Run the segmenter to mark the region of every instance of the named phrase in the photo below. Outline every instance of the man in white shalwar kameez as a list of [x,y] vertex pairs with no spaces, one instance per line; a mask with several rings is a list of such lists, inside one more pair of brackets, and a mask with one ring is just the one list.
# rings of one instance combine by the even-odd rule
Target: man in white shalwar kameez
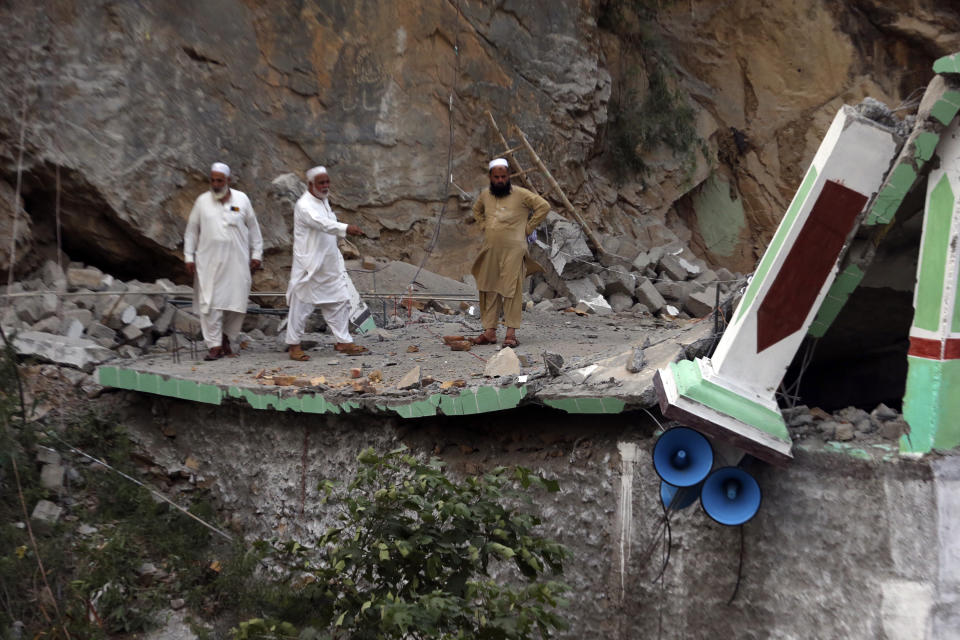
[[229,187],[230,168],[219,161],[211,166],[210,179],[210,190],[197,197],[190,214],[184,237],[184,254],[187,271],[194,276],[194,312],[199,315],[205,343],[209,350],[205,360],[215,360],[227,355],[233,355],[230,343],[239,334],[247,308],[253,271],[261,267],[263,242],[256,216],[249,199],[244,193]]
[[343,259],[337,244],[337,238],[352,235],[364,235],[359,226],[339,222],[332,210],[328,200],[330,181],[326,168],[318,165],[307,172],[307,190],[298,200],[294,209],[294,237],[291,275],[286,297],[289,308],[286,335],[290,359],[301,361],[309,360],[309,356],[302,351],[301,342],[307,320],[315,307],[319,308],[335,340],[335,350],[350,355],[358,355],[367,351],[365,347],[355,344],[349,332],[350,306],[346,272]]

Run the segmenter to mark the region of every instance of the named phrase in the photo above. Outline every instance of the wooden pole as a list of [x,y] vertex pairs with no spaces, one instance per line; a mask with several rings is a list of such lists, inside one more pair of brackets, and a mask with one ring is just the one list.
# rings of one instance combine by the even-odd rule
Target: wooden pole
[[535,190],[524,174],[523,169],[517,161],[513,151],[521,147],[511,148],[498,126],[491,112],[487,109],[486,113],[490,121],[492,127],[502,142],[505,151],[503,152],[516,169],[521,172],[519,176],[525,187],[532,190]]
[[565,207],[580,225],[593,244],[598,254],[606,254],[605,250],[597,237],[568,199],[560,186],[536,153],[530,144],[522,130],[515,126],[517,132],[521,141],[528,152],[539,169],[544,175],[551,186],[559,195]]

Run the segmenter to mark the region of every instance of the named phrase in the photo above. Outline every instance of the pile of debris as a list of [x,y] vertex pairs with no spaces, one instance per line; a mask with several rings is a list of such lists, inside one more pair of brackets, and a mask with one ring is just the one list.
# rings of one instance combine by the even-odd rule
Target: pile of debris
[[56,262],[48,261],[32,278],[12,284],[8,289],[0,321],[6,334],[13,335],[14,347],[18,353],[78,368],[90,373],[97,364],[116,357],[133,358],[148,352],[172,351],[179,335],[184,344],[199,334],[199,319],[184,308],[192,298],[192,288],[162,278],[151,284],[136,281],[122,282],[96,268],[72,262],[65,271]]
[[537,310],[559,309],[569,303],[581,312],[603,314],[628,311],[638,313],[684,318],[699,318],[708,315],[717,305],[717,300],[739,288],[743,277],[724,268],[712,269],[679,240],[663,246],[647,247],[639,241],[610,236],[602,237],[602,250],[598,259],[587,243],[587,238],[581,227],[551,211],[541,228],[545,230],[546,241],[538,239],[531,247],[531,254],[545,269],[545,273],[534,276],[529,300]]
[[831,414],[817,407],[809,408],[804,405],[782,409],[783,413],[793,440],[798,440],[816,436],[825,441],[847,442],[856,441],[890,440],[897,441],[903,435],[909,435],[909,426],[899,412],[881,403],[870,412],[851,406],[838,410]]

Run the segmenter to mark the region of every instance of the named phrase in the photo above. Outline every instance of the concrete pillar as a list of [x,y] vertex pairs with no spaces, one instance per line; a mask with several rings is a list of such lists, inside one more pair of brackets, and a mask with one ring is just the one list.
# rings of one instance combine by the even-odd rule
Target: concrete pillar
[[659,371],[655,379],[662,411],[669,417],[681,420],[713,437],[724,440],[757,457],[773,463],[785,463],[791,459],[791,441],[774,395],[806,332],[837,273],[836,262],[851,232],[855,229],[871,196],[876,192],[899,147],[893,131],[858,114],[855,109],[845,106],[837,114],[765,253],[712,359],[679,362]]
[[960,261],[960,120],[955,119],[942,136],[936,152],[940,160],[938,168],[932,169],[928,178],[924,220],[914,296],[914,317],[910,332],[907,379],[904,400],[904,417],[910,426],[910,433],[901,438],[901,450],[908,452],[929,452],[932,448],[948,449],[960,446],[960,309],[958,298],[958,265]]

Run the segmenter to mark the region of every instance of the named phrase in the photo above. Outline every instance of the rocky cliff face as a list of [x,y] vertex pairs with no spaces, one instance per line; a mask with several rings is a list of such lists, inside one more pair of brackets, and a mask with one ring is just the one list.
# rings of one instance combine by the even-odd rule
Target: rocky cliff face
[[[268,246],[267,269],[257,277],[261,289],[282,286],[290,241],[290,207],[281,176],[323,163],[331,170],[338,212],[368,230],[360,248],[364,253],[420,261],[437,232],[428,268],[452,276],[463,275],[476,241],[467,206],[484,181],[485,160],[503,150],[486,117],[488,108],[503,128],[515,123],[525,132],[575,204],[599,230],[629,239],[640,249],[682,239],[712,263],[748,272],[765,245],[830,119],[840,105],[872,96],[909,112],[914,94],[928,83],[932,59],[960,48],[960,12],[931,2],[806,3],[693,0],[680,2],[420,0],[414,3],[341,3],[319,0],[279,3],[227,0],[134,3],[12,0],[0,6],[3,82],[0,86],[0,229],[9,229],[18,172],[26,218],[18,226],[17,270],[26,273],[55,251],[55,217],[59,210],[66,254],[123,276],[154,277],[180,274],[182,232],[192,200],[204,189],[208,164],[221,159],[233,166],[236,187],[252,196]],[[647,131],[629,160],[611,151],[617,123],[649,122],[655,105],[687,129],[687,140]],[[9,265],[9,232],[0,259]],[[647,100],[661,90],[667,103]],[[26,142],[19,163],[21,128]]]

